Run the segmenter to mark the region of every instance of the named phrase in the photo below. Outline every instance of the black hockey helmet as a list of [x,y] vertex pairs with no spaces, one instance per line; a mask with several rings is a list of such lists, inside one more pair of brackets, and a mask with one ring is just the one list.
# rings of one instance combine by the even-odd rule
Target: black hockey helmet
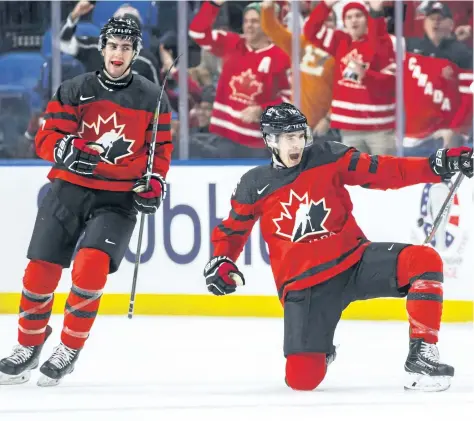
[[282,103],[277,105],[267,107],[261,115],[260,124],[261,129],[265,143],[271,150],[277,146],[278,134],[287,133],[304,130],[305,132],[305,146],[311,146],[313,139],[311,128],[308,126],[306,117],[302,114],[300,110],[291,104],[287,103]]
[[135,53],[134,59],[138,56],[142,47],[142,33],[139,27],[135,21],[129,18],[119,17],[121,18],[111,17],[101,30],[99,38],[99,43],[98,47],[101,52],[105,47],[108,38],[119,37],[128,39],[132,42]]

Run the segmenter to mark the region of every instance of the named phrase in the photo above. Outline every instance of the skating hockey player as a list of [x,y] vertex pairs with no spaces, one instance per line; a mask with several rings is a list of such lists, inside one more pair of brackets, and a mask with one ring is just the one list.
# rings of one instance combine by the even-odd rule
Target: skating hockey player
[[[162,102],[150,188],[145,192],[145,176],[149,147],[152,137],[154,117],[160,90],[159,86],[130,71],[132,63],[139,53],[142,41],[141,32],[133,20],[112,17],[101,30],[99,45],[104,61],[100,71],[83,74],[63,83],[47,106],[44,123],[35,138],[37,153],[41,158],[54,163],[48,177],[51,181],[51,188],[40,205],[27,255],[29,260],[23,280],[18,331],[18,344],[10,356],[0,361],[0,384],[14,384],[28,381],[32,370],[39,366],[40,353],[51,330],[48,325],[53,304],[54,292],[61,277],[62,269],[69,267],[75,252],[72,274],[72,287],[67,300],[60,344],[40,368],[42,375],[37,383],[41,386],[57,385],[65,375],[71,373],[93,325],[108,274],[117,271],[123,258],[135,225],[137,212],[155,213],[166,193],[165,177],[169,168],[172,149],[170,129],[170,111],[166,96]],[[82,234],[82,239],[76,249],[77,243]]]
[[375,189],[395,189],[420,183],[439,183],[461,170],[468,177],[473,177],[472,148],[439,149],[429,158],[401,158],[389,156],[372,156],[336,142],[312,145],[312,136],[305,117],[298,109],[287,103],[266,108],[261,118],[261,128],[265,142],[272,152],[272,164],[257,167],[244,174],[232,195],[230,215],[211,233],[215,256],[205,265],[204,274],[208,290],[215,295],[230,294],[245,283],[244,277],[235,264],[254,225],[260,219],[262,234],[268,246],[272,270],[279,296],[284,309],[284,352],[286,359],[286,384],[296,390],[314,390],[325,377],[328,364],[336,357],[332,338],[342,312],[351,302],[379,297],[405,297],[409,321],[409,350],[405,365],[408,378],[405,388],[414,390],[435,391],[448,389],[455,368],[440,362],[437,347],[443,300],[443,266],[441,258],[432,247],[407,244],[370,242],[358,226],[352,214],[352,203],[345,185],[355,185]]

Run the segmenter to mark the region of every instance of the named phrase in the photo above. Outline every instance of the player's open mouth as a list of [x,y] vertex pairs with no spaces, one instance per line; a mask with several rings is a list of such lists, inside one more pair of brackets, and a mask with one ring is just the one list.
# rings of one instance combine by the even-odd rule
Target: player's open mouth
[[295,160],[299,159],[300,155],[300,152],[293,152],[289,154],[289,156],[291,160]]
[[115,60],[110,62],[116,67],[120,67],[123,63],[123,61],[121,61]]

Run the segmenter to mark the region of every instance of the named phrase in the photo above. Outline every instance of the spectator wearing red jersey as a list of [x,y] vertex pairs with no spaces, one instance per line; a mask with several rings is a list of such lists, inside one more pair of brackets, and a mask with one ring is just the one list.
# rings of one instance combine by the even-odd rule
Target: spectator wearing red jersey
[[357,2],[350,2],[345,5],[342,13],[345,31],[327,28],[324,23],[337,0],[326,0],[320,2],[312,12],[304,27],[304,34],[307,40],[334,56],[336,60],[332,101],[330,114],[331,128],[340,130],[343,143],[364,152],[375,154],[396,154],[395,129],[395,78],[391,70],[394,63],[393,47],[379,55],[379,34],[386,34],[381,1],[370,1],[371,11],[374,17],[370,16],[364,4]]
[[260,24],[260,3],[251,3],[244,9],[243,20],[243,35],[221,30],[212,30],[212,26],[220,11],[220,6],[224,1],[205,2],[191,23],[189,34],[200,46],[218,57],[222,58],[223,67],[217,87],[209,131],[222,137],[221,148],[228,150],[228,157],[266,157],[267,153],[258,124],[263,109],[267,106],[281,103],[288,99],[284,95],[289,89],[287,71],[290,67],[290,62],[286,53],[272,43],[262,30]]

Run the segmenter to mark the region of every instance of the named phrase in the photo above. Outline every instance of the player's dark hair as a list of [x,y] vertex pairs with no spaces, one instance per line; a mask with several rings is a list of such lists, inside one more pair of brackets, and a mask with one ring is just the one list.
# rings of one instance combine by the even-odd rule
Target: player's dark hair
[[121,38],[128,39],[132,42],[135,53],[134,59],[138,56],[142,47],[142,33],[139,27],[135,21],[129,18],[117,18],[113,17],[102,27],[100,34],[98,47],[100,51],[105,48],[108,38],[116,36]]

